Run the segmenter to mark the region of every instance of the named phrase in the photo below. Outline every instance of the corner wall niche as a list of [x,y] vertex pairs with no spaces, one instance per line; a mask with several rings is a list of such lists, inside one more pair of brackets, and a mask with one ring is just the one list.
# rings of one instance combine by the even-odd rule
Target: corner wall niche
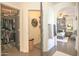
[[1,49],[2,55],[9,52],[7,52],[8,50],[9,49],[14,47],[19,48],[19,30],[18,32],[19,26],[19,10],[5,5],[1,4],[0,3],[1,7]]

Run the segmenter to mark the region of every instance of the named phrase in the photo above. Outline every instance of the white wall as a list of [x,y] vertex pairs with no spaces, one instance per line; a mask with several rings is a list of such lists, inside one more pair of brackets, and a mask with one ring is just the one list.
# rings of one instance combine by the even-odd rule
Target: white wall
[[[53,5],[55,4],[49,3],[43,3],[43,50],[44,52],[48,51],[56,45],[54,34],[53,25],[56,24],[55,15]],[[48,24],[51,24],[52,28],[52,38],[50,40],[48,37]]]
[[56,46],[55,40],[56,40],[55,36],[54,35],[54,29],[53,25],[56,24],[55,18],[54,7],[53,9],[54,4],[53,6],[50,2],[48,5],[49,10],[48,11],[48,24],[50,24],[52,28],[51,31],[52,29],[52,38],[50,38],[52,39],[48,38],[48,50],[49,50],[55,46]]
[[48,7],[47,3],[43,3],[42,5],[43,13],[43,25],[42,23],[43,27],[43,50],[44,52],[48,51]]

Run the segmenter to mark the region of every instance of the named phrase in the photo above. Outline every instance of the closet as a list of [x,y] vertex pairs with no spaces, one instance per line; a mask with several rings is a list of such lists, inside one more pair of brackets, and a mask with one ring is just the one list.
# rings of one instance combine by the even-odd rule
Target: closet
[[1,13],[1,18],[0,22],[1,26],[0,24],[1,30],[1,52],[4,53],[2,52],[6,53],[8,53],[3,51],[6,51],[11,48],[16,47],[18,50],[19,48],[19,10],[12,7],[7,6],[3,4],[0,4],[0,10],[1,8],[0,13],[1,11],[0,15]]

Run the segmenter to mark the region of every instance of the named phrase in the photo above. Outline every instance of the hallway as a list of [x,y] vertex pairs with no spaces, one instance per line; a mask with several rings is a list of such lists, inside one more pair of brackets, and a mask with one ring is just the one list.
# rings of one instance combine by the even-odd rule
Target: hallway
[[[63,54],[64,56],[64,53],[69,55],[72,56],[77,56],[78,51],[77,50],[76,52],[75,46],[77,49],[78,50],[78,42],[79,42],[78,39],[76,41],[76,37],[79,36],[79,34],[77,35],[78,32],[77,27],[78,29],[77,24],[78,21],[79,23],[77,16],[78,18],[77,12],[79,11],[76,11],[77,7],[76,3],[64,3],[66,2],[62,3],[59,2],[55,3],[43,3],[37,2],[39,3],[17,3],[19,4],[15,3],[5,3],[1,4],[1,34],[2,35],[1,38],[1,55],[4,56],[52,56],[52,54],[54,55],[58,54],[62,55]],[[71,38],[75,38],[75,40],[68,38],[69,37],[71,36]],[[2,51],[4,47],[5,48],[7,48],[3,50],[5,51]],[[12,5],[11,7],[8,5]],[[11,47],[9,50],[9,46]],[[65,40],[66,37],[67,39]],[[13,11],[14,9],[14,13]],[[11,16],[13,17],[10,17]],[[16,20],[17,19],[19,20]],[[11,45],[13,46],[10,46]],[[41,55],[42,54],[44,55]]]
[[[75,40],[68,39],[68,42],[67,43],[63,42],[59,42],[58,40],[57,45],[56,51],[62,52],[69,55],[73,56],[77,56],[77,53],[75,49]],[[54,55],[56,52],[53,53],[53,54]]]

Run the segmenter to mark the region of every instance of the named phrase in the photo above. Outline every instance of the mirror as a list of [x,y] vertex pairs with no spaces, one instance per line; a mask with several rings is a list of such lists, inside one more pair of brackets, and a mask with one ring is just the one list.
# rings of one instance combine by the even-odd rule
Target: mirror
[[38,23],[37,19],[35,18],[33,18],[31,23],[33,27],[37,27]]

